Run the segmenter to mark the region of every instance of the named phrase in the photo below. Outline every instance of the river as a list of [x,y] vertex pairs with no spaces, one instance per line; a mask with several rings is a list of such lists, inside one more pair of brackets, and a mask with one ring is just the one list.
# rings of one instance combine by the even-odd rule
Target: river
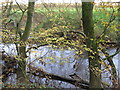
[[[29,65],[30,63],[35,66],[33,67],[43,68],[44,70],[44,71],[58,75],[70,78],[69,74],[70,75],[75,73],[83,79],[85,80],[89,80],[89,74],[88,63],[87,54],[82,58],[76,58],[75,51],[73,50],[66,50],[54,49],[48,46],[44,46],[37,49],[32,49],[30,53],[29,51],[27,54],[28,55],[27,62]],[[76,86],[67,83],[54,80],[53,81],[44,79],[39,79],[38,77],[34,77],[30,79],[34,82],[37,82],[45,84],[47,83],[48,86],[68,88],[73,88]],[[10,55],[16,55],[15,45],[14,44],[10,44],[6,45],[1,44],[0,49],[0,51],[5,51]],[[108,84],[112,85],[112,83],[110,79],[110,74],[108,70],[107,72],[103,73],[102,76],[102,80],[105,82],[110,83]],[[118,60],[119,60],[120,53],[113,57],[113,61],[117,69],[117,73],[119,69],[120,68],[118,64]],[[112,55],[113,54],[115,53],[116,49],[114,48],[110,49],[108,49],[107,52]],[[8,80],[8,82],[16,82],[15,78],[13,81],[10,77]],[[104,56],[100,56],[103,58],[104,58]],[[46,81],[48,82],[45,82]]]

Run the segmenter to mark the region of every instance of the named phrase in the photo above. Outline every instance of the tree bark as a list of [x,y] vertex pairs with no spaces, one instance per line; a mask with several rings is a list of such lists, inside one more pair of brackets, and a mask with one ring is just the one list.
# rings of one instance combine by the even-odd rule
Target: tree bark
[[101,74],[100,69],[101,71],[101,66],[99,62],[99,58],[97,48],[97,44],[95,38],[94,31],[93,16],[93,2],[82,2],[82,13],[83,29],[85,34],[87,38],[86,41],[86,45],[88,49],[88,53],[89,65],[90,79],[89,77],[90,82],[90,86],[88,87],[93,88],[101,88]]

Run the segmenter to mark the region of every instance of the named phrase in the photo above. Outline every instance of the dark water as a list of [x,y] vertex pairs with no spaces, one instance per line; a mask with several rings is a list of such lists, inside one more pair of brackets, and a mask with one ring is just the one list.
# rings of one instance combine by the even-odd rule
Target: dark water
[[[43,46],[45,47],[41,47],[36,50],[34,49],[30,50],[32,51],[27,53],[27,54],[29,57],[27,59],[27,63],[30,64],[30,63],[36,67],[41,68],[42,68],[47,72],[62,76],[70,78],[70,76],[68,76],[75,73],[79,76],[83,78],[81,79],[88,80],[89,80],[89,75],[88,62],[87,55],[84,56],[86,57],[80,58],[76,58],[75,51],[73,50],[68,50],[52,49],[52,48],[48,46]],[[54,81],[43,79],[39,79],[38,77],[34,77],[30,79],[34,82],[37,82],[45,84],[45,81],[50,84],[47,86],[52,86],[68,88],[74,88],[75,86],[64,82],[53,80]],[[15,45],[11,44],[7,45],[3,45],[1,44],[0,50],[5,50],[8,54],[13,55],[13,54],[16,55]],[[109,77],[110,77],[110,75],[109,71],[104,73],[103,72],[102,77],[103,81],[109,83],[111,85],[112,85],[111,81]],[[117,69],[117,73],[119,71],[120,67],[120,65],[118,65],[120,61],[119,59],[120,53],[119,54],[114,57],[113,56],[113,61]],[[9,82],[16,82],[15,77],[16,77],[14,74],[14,77],[9,77],[8,83]],[[111,55],[115,53],[116,49],[112,48],[114,49],[108,49],[109,54],[111,54]],[[101,53],[101,57],[103,58],[104,57]]]

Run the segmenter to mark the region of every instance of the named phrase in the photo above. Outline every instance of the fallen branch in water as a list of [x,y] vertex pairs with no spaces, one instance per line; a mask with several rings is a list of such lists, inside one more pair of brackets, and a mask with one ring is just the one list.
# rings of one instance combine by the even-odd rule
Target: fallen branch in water
[[[58,80],[66,82],[72,84],[76,86],[84,89],[88,89],[89,87],[89,83],[87,81],[80,79],[82,80],[68,78],[61,76],[49,73],[46,72],[39,68],[36,68],[32,66],[30,66],[28,67],[32,70],[29,72],[28,73],[34,74],[32,75],[37,76],[41,78],[46,78],[54,80]],[[38,73],[40,74],[37,74]]]
[[[37,76],[41,78],[45,78],[54,80],[58,80],[69,83],[76,86],[77,87],[83,88],[84,89],[88,89],[89,87],[89,82],[84,80],[83,79],[79,77],[81,79],[76,79],[68,78],[61,76],[49,73],[45,71],[40,68],[31,66],[32,65],[28,65],[30,71],[27,73],[34,74],[32,75]],[[16,65],[18,61],[14,56],[10,56],[2,53],[2,60],[8,61],[7,62],[7,66],[5,67],[9,67],[10,65],[10,68],[14,68],[14,63]],[[14,73],[16,73],[14,72],[18,69],[11,69],[13,74]],[[102,82],[103,85],[105,85],[105,87],[109,87],[110,86]],[[8,70],[6,71],[7,70],[3,70],[3,72],[8,72]],[[8,73],[6,76],[7,78]],[[11,65],[12,62],[12,67]],[[10,71],[9,73],[11,73]]]
[[[56,75],[49,73],[48,73],[44,71],[40,68],[36,68],[30,65],[29,64],[29,68],[31,71],[27,73],[29,73],[34,74],[32,75],[37,76],[41,78],[48,78],[54,80],[58,80],[66,82],[74,85],[78,87],[84,88],[85,89],[89,88],[89,83],[87,81],[80,79],[81,80],[68,78],[62,76]],[[16,61],[19,61],[17,60],[16,59],[14,56],[9,56],[2,53],[2,60],[8,61],[7,62],[7,66],[9,66],[9,62],[11,66],[11,62],[12,60],[12,64],[14,61],[17,65]],[[11,67],[10,65],[10,68],[13,68],[13,64]],[[37,74],[38,73],[40,74]]]

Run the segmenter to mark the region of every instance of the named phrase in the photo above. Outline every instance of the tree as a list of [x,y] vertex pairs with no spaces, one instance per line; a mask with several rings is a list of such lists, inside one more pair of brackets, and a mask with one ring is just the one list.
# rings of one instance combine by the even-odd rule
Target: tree
[[94,28],[93,21],[93,2],[82,2],[82,13],[83,29],[86,36],[86,43],[88,50],[89,67],[90,75],[90,80],[89,78],[90,86],[88,87],[93,88],[101,88],[101,74],[100,69],[101,71],[101,66],[99,62],[100,61],[99,59],[98,52],[98,48],[97,50],[98,46],[95,38]]
[[[86,35],[86,43],[88,51],[89,66],[90,76],[90,86],[88,87],[93,88],[99,88],[104,87],[104,84],[101,79],[101,65],[104,65],[105,63],[104,61],[107,60],[109,62],[109,65],[107,63],[106,66],[106,67],[109,66],[110,64],[111,69],[110,72],[111,76],[111,80],[114,88],[118,87],[117,86],[117,74],[116,67],[113,61],[113,57],[119,53],[120,52],[119,47],[113,55],[110,55],[107,51],[107,50],[106,46],[101,46],[103,47],[99,50],[102,52],[103,52],[103,53],[106,58],[102,59],[100,58],[99,53],[101,52],[97,51],[100,49],[98,49],[101,44],[103,44],[107,43],[107,40],[105,38],[107,35],[108,28],[115,19],[114,14],[115,11],[114,10],[112,6],[111,6],[113,10],[113,11],[110,16],[110,19],[109,19],[107,24],[105,25],[102,33],[99,37],[100,38],[97,38],[95,37],[93,21],[93,2],[82,2],[82,12],[83,26],[84,32]],[[118,48],[119,46],[119,39],[116,39],[118,40]],[[118,32],[118,38],[119,38],[119,30]],[[119,18],[119,15],[118,13],[118,17]],[[103,62],[104,64],[100,63]],[[120,20],[118,19],[118,21]],[[119,12],[119,9],[118,10]],[[119,24],[118,25],[119,27]],[[102,41],[104,42],[101,42]]]
[[27,57],[26,52],[26,40],[28,39],[30,32],[32,24],[32,19],[34,11],[35,0],[33,0],[31,3],[31,0],[28,1],[28,6],[27,19],[25,29],[21,37],[20,38],[21,43],[20,44],[19,50],[19,54],[21,61],[18,61],[18,65],[17,76],[18,77],[20,82],[25,82],[26,84],[27,79],[26,81],[27,77],[26,79],[26,55]]

